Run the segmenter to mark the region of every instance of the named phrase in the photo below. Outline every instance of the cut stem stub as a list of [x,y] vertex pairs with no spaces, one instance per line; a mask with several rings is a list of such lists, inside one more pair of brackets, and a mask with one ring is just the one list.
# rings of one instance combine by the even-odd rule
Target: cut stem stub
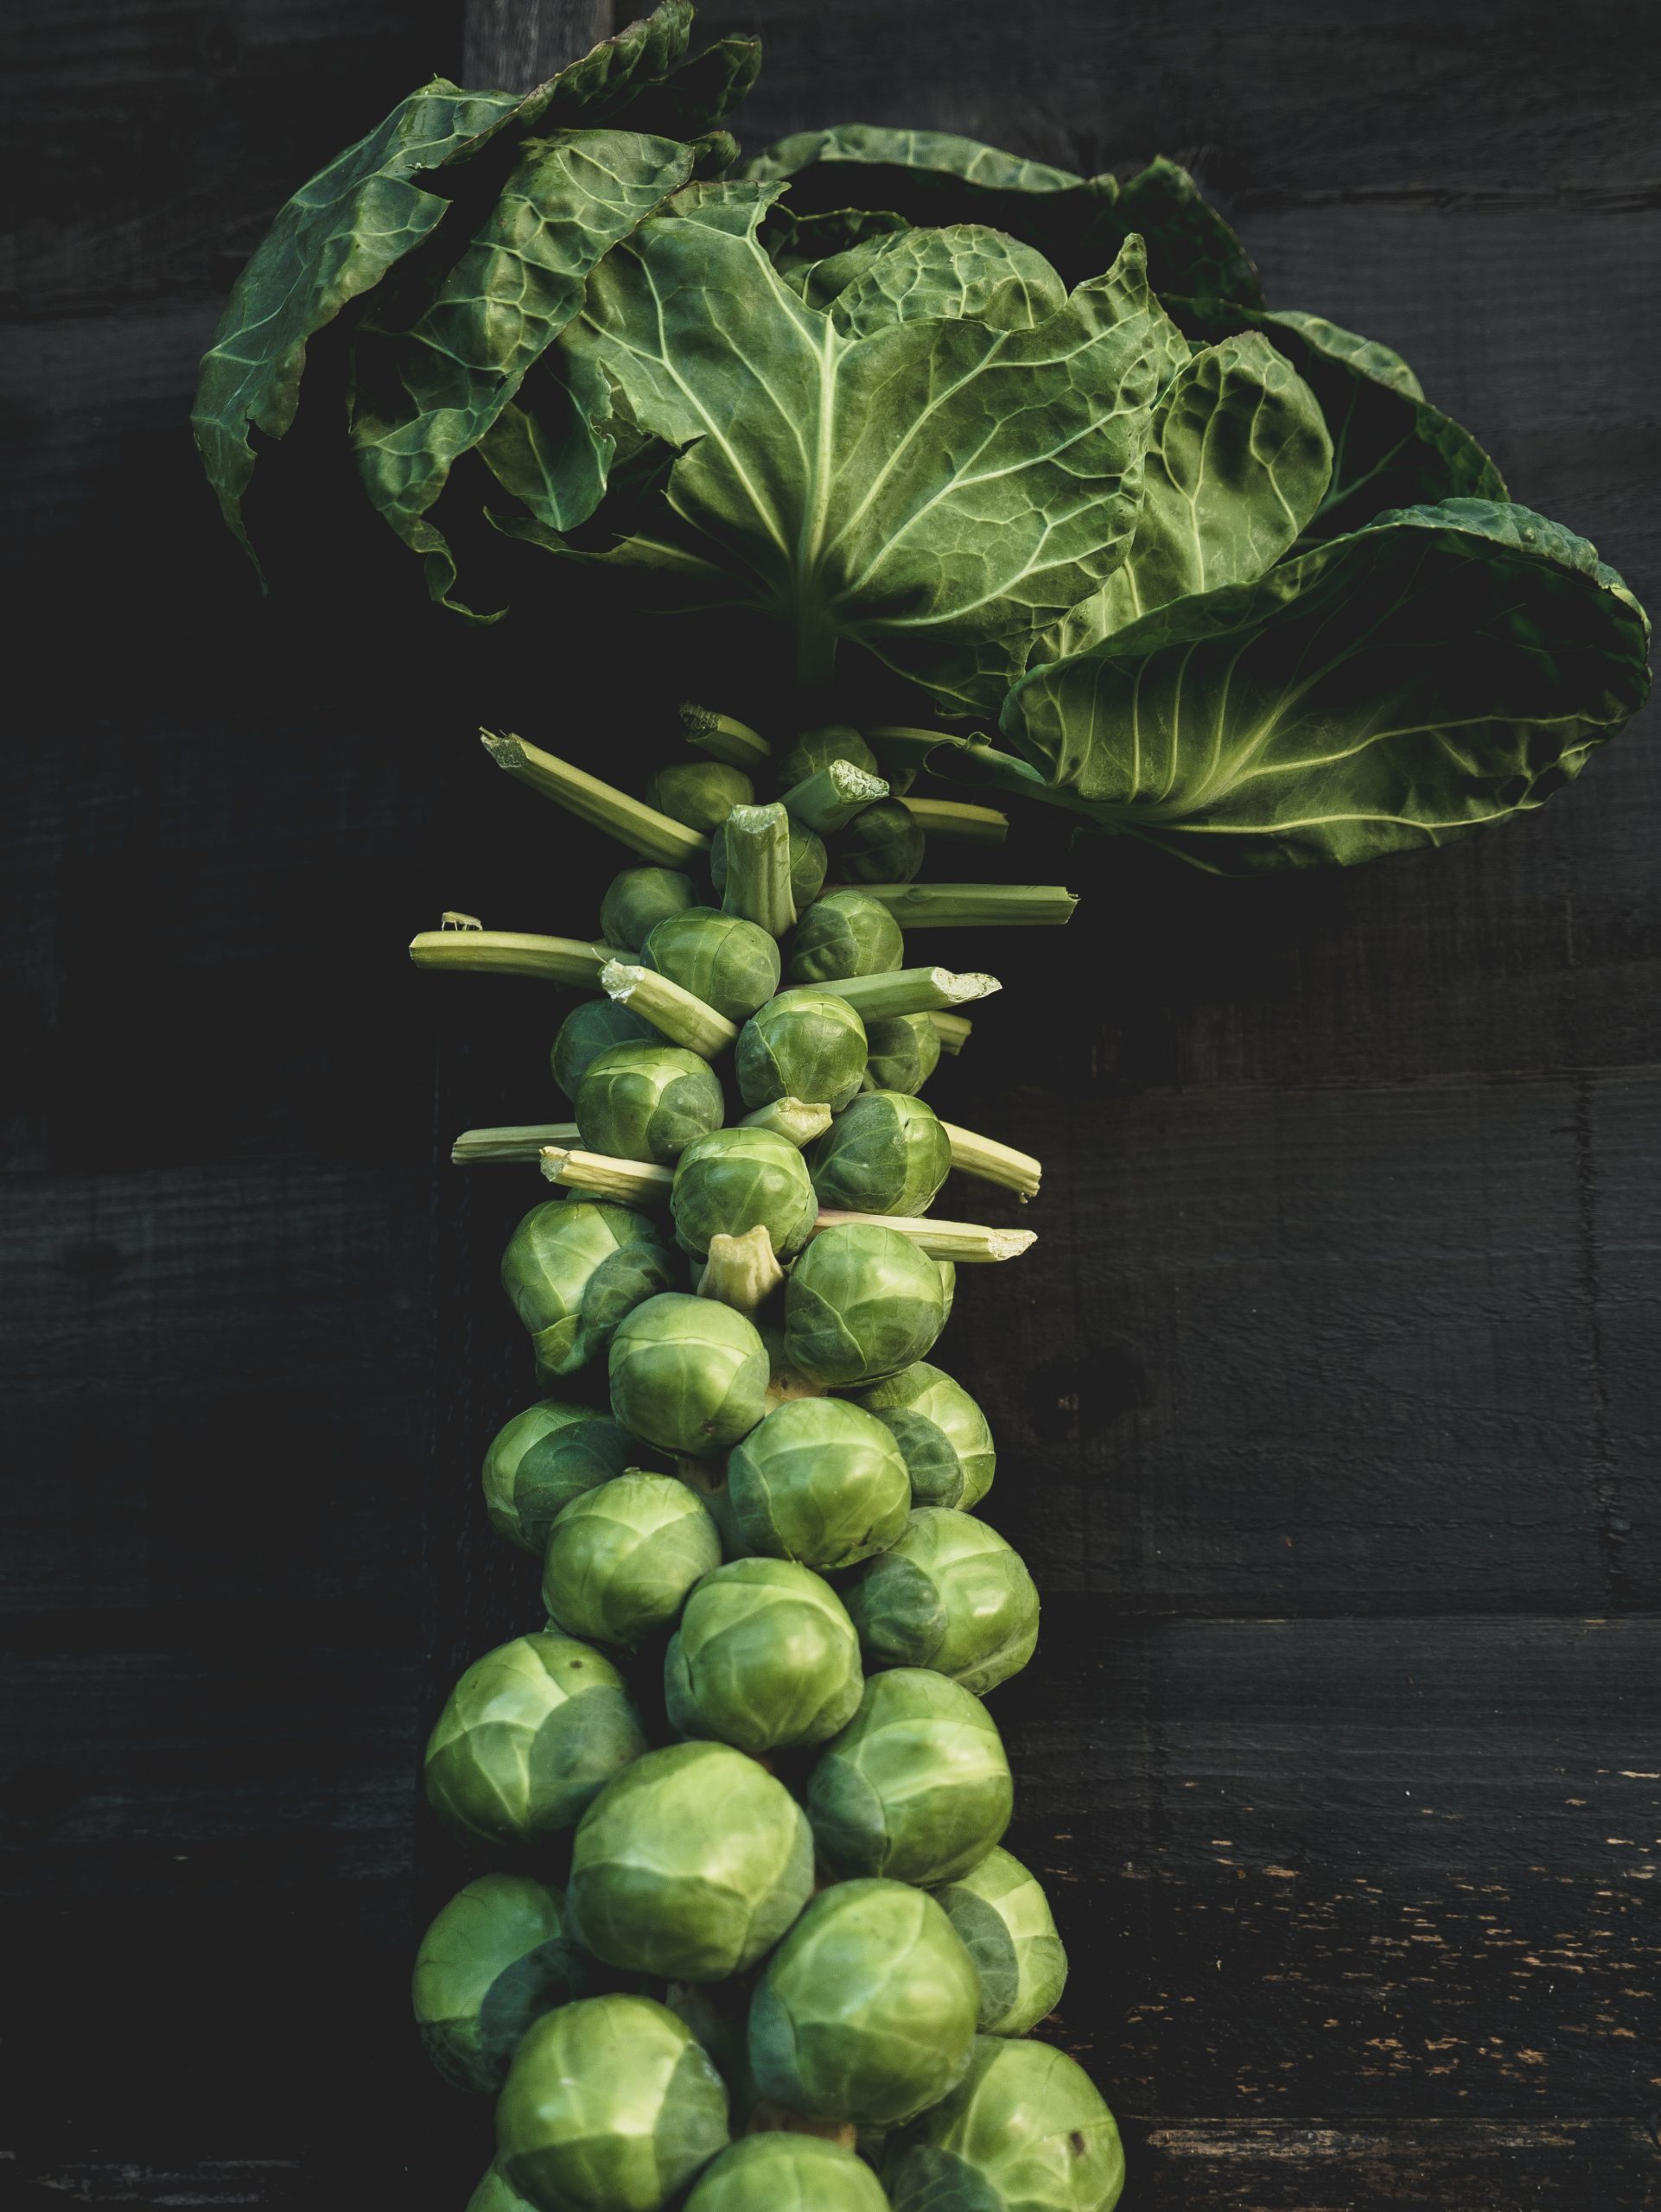
[[451,1163],[459,1166],[501,1162],[533,1162],[545,1147],[574,1146],[580,1134],[575,1122],[530,1125],[503,1125],[464,1131],[453,1141]]
[[783,796],[782,804],[793,821],[823,836],[835,834],[870,805],[889,795],[888,782],[844,760],[834,760]]
[[499,766],[515,779],[652,861],[682,869],[707,851],[710,840],[622,791],[512,734],[480,730],[480,741]]
[[746,1313],[753,1313],[783,1284],[785,1277],[765,1224],[759,1224],[738,1236],[718,1232],[711,1238],[707,1262],[697,1285],[697,1295],[720,1300]]
[[526,976],[557,983],[593,989],[598,987],[601,969],[620,957],[616,948],[583,940],[474,928],[422,931],[411,941],[409,950],[413,963],[422,968]]
[[830,980],[816,987],[847,1001],[866,1021],[910,1014],[945,1011],[990,995],[1002,988],[997,978],[978,971],[958,974],[939,967],[914,967],[881,974]]
[[763,736],[739,720],[689,702],[682,704],[679,710],[684,736],[689,743],[729,765],[749,771],[764,766],[771,757],[772,747]]
[[975,883],[864,883],[856,887],[863,894],[884,904],[905,930],[950,926],[1053,926],[1068,923],[1078,903],[1078,896],[1063,887]]
[[888,1229],[909,1238],[931,1257],[963,1265],[1001,1262],[1022,1255],[1037,1241],[1034,1231],[1011,1230],[926,1217],[890,1217],[841,1210],[822,1210],[816,1219],[815,1234],[839,1226],[861,1224]]
[[804,1148],[830,1128],[833,1117],[830,1106],[820,1103],[809,1103],[790,1096],[773,1102],[743,1116],[740,1126],[765,1129],[781,1135],[799,1148]]
[[797,918],[792,885],[789,816],[782,803],[765,804],[733,807],[722,826],[726,867],[722,901],[723,911],[738,915],[780,938],[794,926]]
[[1037,1194],[1043,1177],[1041,1163],[1036,1157],[944,1121],[940,1125],[949,1140],[952,1167],[969,1175],[1016,1192],[1023,1202]]
[[549,1146],[540,1148],[541,1170],[547,1181],[586,1192],[592,1197],[639,1208],[667,1206],[673,1179],[671,1170],[649,1163],[620,1159],[571,1147]]
[[600,969],[598,981],[609,997],[646,1019],[671,1040],[710,1060],[732,1046],[738,1036],[737,1026],[689,991],[657,971],[614,957]]

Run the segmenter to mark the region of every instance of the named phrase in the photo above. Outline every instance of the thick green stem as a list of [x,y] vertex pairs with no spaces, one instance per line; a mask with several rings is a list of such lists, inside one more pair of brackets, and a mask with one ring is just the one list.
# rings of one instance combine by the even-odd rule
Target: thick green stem
[[723,910],[746,918],[780,938],[794,926],[797,918],[792,885],[789,817],[783,804],[733,807],[723,825],[726,870],[722,902]]
[[909,1238],[931,1257],[958,1264],[994,1263],[1022,1255],[1036,1241],[1035,1232],[924,1217],[891,1217],[837,1210],[822,1210],[816,1219],[815,1234],[838,1226],[861,1224],[889,1229]]
[[503,771],[648,860],[673,868],[683,868],[707,852],[710,840],[615,787],[513,735],[481,730],[480,740]]
[[990,995],[1002,988],[997,978],[977,971],[959,974],[938,967],[914,967],[872,976],[843,978],[824,982],[815,987],[844,999],[867,1020],[949,1009]]
[[772,748],[767,739],[739,720],[690,702],[684,702],[678,709],[686,741],[727,764],[748,771],[763,768],[771,757]]
[[937,1010],[930,1010],[928,1018],[939,1035],[942,1052],[954,1056],[960,1052],[972,1033],[973,1024],[968,1018]]
[[451,1162],[458,1166],[500,1162],[530,1162],[535,1160],[544,1147],[573,1145],[580,1134],[575,1122],[529,1125],[505,1125],[464,1131],[453,1141]]
[[546,1146],[540,1152],[542,1173],[547,1180],[593,1197],[639,1208],[666,1206],[673,1180],[671,1170],[645,1162],[618,1159],[572,1147]]
[[671,1040],[710,1060],[736,1042],[737,1026],[681,986],[653,970],[614,957],[600,971],[598,981],[609,997],[646,1019]]
[[961,735],[912,726],[882,725],[865,728],[862,733],[887,773],[902,771],[909,777],[927,769],[930,756],[941,747],[963,750],[968,741]]
[[948,1122],[940,1123],[950,1142],[952,1167],[973,1177],[1016,1192],[1023,1202],[1037,1194],[1041,1183],[1042,1166],[1037,1158]]
[[803,1148],[829,1130],[833,1116],[828,1104],[806,1103],[791,1096],[773,1102],[742,1117],[740,1126],[764,1129],[781,1135],[799,1148]]
[[823,836],[835,835],[869,806],[888,796],[888,783],[848,761],[833,760],[783,796],[782,804],[795,822]]
[[739,1236],[718,1233],[711,1238],[706,1265],[697,1284],[697,1295],[719,1300],[747,1313],[754,1313],[786,1280],[766,1226],[759,1224]]
[[971,803],[907,797],[901,801],[928,836],[958,840],[995,846],[1002,844],[1009,834],[1009,817],[997,809]]
[[620,957],[616,948],[582,940],[466,927],[420,932],[411,942],[409,953],[415,965],[423,968],[531,976],[552,982],[592,989],[599,988],[601,969]]
[[861,883],[857,889],[886,906],[905,930],[964,926],[1060,926],[1071,920],[1079,896],[1062,887],[971,883]]

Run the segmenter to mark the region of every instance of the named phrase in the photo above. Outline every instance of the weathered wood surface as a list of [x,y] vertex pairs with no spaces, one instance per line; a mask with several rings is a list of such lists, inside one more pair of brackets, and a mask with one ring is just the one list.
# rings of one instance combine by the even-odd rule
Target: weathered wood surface
[[[534,928],[591,915],[603,866],[476,755],[469,731],[486,715],[599,760],[654,731],[577,634],[536,614],[480,637],[436,621],[378,524],[346,520],[263,607],[194,480],[181,418],[218,295],[283,191],[461,46],[457,9],[124,5],[13,10],[7,167],[18,224],[0,384],[15,436],[2,556],[21,639],[62,634],[7,751],[5,1225],[12,1475],[1,1500],[3,1871],[11,1926],[0,2202],[459,2205],[487,2151],[484,2118],[436,2088],[404,2025],[403,1980],[416,1930],[467,1861],[414,1817],[413,1756],[436,1699],[461,1662],[530,1614],[531,1566],[485,1538],[471,1471],[529,1378],[493,1278],[501,1241],[535,1183],[440,1164],[455,1127],[555,1109],[544,1061],[560,1000],[533,987],[410,976],[402,944],[447,905]],[[1037,1149],[1050,1166],[1030,1261],[966,1280],[945,1357],[983,1389],[1003,1450],[990,1516],[1031,1556],[1048,1599],[1040,1661],[997,1699],[1021,1776],[1020,1847],[1050,1874],[1078,1966],[1060,2024],[1126,2119],[1135,2212],[1629,2209],[1656,2199],[1657,1556],[1661,767],[1635,732],[1541,817],[1478,843],[1365,873],[1229,890],[1106,849],[1067,936],[990,955],[1009,986],[939,1081],[952,1117]],[[1486,435],[1519,494],[1588,532],[1652,601],[1661,592],[1655,476],[1657,17],[1632,5],[1255,10],[1199,0],[1142,10],[769,3],[752,11],[771,48],[748,137],[848,116],[945,124],[1085,167],[1168,151],[1194,162],[1239,218],[1273,292],[1400,345],[1437,398]]]

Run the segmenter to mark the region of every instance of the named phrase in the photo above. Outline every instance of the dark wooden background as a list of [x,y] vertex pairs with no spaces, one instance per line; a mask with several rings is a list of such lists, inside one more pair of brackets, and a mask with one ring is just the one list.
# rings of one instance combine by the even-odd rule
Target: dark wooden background
[[[493,1268],[526,1184],[441,1165],[453,1125],[557,1111],[544,1071],[554,1005],[532,987],[415,978],[402,946],[446,904],[517,927],[588,928],[598,875],[548,814],[480,763],[469,731],[487,717],[582,752],[650,744],[628,681],[534,598],[487,640],[428,613],[404,556],[370,518],[287,546],[279,595],[262,607],[194,473],[183,416],[220,296],[280,196],[425,73],[460,64],[461,9],[433,0],[17,0],[6,30],[7,290],[9,662],[5,1226],[10,1447],[3,1511],[5,1956],[0,2203],[459,2208],[484,2157],[480,2118],[424,2071],[404,2012],[410,1947],[457,1865],[415,1817],[417,1745],[449,1678],[530,1608],[522,1563],[482,1541],[474,1472],[483,1439],[529,1392]],[[1076,1967],[1060,2025],[1125,2120],[1133,2212],[1627,2211],[1658,2201],[1658,1677],[1661,770],[1640,728],[1541,817],[1464,848],[1357,874],[1226,889],[1104,847],[1068,938],[994,957],[1010,985],[939,1089],[955,1116],[1039,1150],[1050,1165],[1032,1260],[968,1281],[945,1357],[983,1391],[1003,1452],[991,1516],[1029,1555],[1047,1596],[1040,1660],[997,1699],[1021,1783],[1015,1847],[1050,1876]],[[1263,0],[769,3],[751,11],[773,53],[747,136],[848,117],[947,125],[1083,168],[1181,157],[1235,214],[1278,302],[1316,308],[1396,345],[1497,453],[1517,493],[1589,535],[1652,601],[1659,595],[1658,16],[1639,0]],[[1045,1005],[1038,957],[1060,944],[1068,1003]]]

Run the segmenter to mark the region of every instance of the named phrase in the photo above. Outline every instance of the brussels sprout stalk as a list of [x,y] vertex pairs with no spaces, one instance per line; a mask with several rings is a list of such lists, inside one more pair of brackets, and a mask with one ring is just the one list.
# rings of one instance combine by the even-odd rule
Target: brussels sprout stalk
[[940,1123],[950,1142],[951,1166],[964,1173],[1015,1191],[1023,1202],[1037,1194],[1041,1182],[1042,1164],[1034,1156],[948,1122]]
[[601,968],[619,957],[615,948],[585,940],[475,928],[420,931],[410,944],[410,956],[417,967],[531,976],[563,985],[597,988]]
[[1060,926],[1071,919],[1079,896],[1063,887],[975,883],[861,883],[860,892],[886,906],[905,929],[970,926]]
[[689,702],[682,703],[679,711],[684,734],[688,743],[728,764],[751,772],[766,765],[773,751],[768,741],[739,720]]
[[648,1020],[672,1041],[710,1060],[734,1045],[738,1033],[736,1025],[670,978],[642,966],[614,957],[601,969],[598,981],[609,997]]
[[743,1117],[739,1126],[766,1129],[785,1137],[789,1141],[803,1149],[830,1128],[834,1116],[829,1104],[807,1103],[788,1096],[775,1100]]
[[497,765],[510,775],[649,860],[672,868],[682,868],[708,850],[709,840],[643,802],[511,734],[500,734],[480,729],[480,741]]
[[846,1001],[867,1021],[947,1009],[992,995],[1002,988],[998,979],[983,972],[955,973],[939,967],[913,967],[867,976],[836,978],[817,985],[820,990]]
[[1009,816],[996,809],[977,804],[905,796],[899,802],[910,812],[927,836],[949,838],[989,845],[1002,845],[1008,836]]
[[776,803],[764,806],[735,806],[725,820],[726,873],[722,898],[722,910],[739,915],[780,938],[796,924],[797,912],[792,887],[790,820],[784,805]]
[[825,1208],[819,1212],[815,1225],[815,1234],[839,1226],[858,1224],[889,1230],[908,1238],[931,1257],[958,1264],[1002,1262],[1022,1255],[1036,1241],[1035,1232],[926,1217],[891,1217]]
[[619,1159],[573,1147],[550,1145],[540,1147],[541,1171],[547,1180],[604,1199],[634,1207],[667,1206],[673,1179],[672,1170],[646,1162]]
[[575,1122],[528,1125],[507,1125],[464,1131],[453,1141],[451,1163],[457,1166],[500,1162],[528,1162],[535,1160],[544,1147],[576,1144],[579,1134]]
[[863,809],[888,796],[888,783],[846,760],[833,760],[784,795],[782,804],[798,823],[826,836],[847,826]]
[[956,1056],[972,1034],[972,1023],[968,1018],[939,1010],[931,1010],[927,1017],[939,1036],[942,1052]]
[[715,1299],[752,1315],[786,1281],[766,1225],[759,1224],[738,1236],[718,1232],[711,1238],[707,1263],[696,1286],[698,1296]]

